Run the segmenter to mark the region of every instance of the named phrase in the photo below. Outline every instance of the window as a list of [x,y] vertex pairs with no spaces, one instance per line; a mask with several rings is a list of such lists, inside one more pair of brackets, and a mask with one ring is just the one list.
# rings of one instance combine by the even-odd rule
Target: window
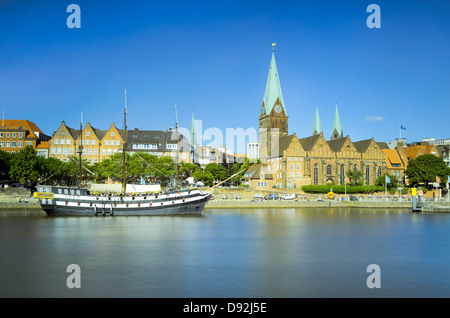
[[14,147],[15,149],[16,145],[16,142],[14,141],[12,142],[11,143],[11,147]]
[[117,140],[116,143],[117,146],[121,145],[120,144],[120,140]]
[[3,133],[0,133],[0,138],[3,138]]
[[297,170],[300,170],[300,164],[297,164]]
[[88,155],[92,155],[92,150],[90,147],[88,150]]
[[90,140],[86,140],[85,143],[86,145],[90,145]]
[[57,154],[60,155],[62,151],[62,148],[57,148]]
[[63,148],[63,154],[65,154],[66,156],[67,152],[67,148]]
[[69,145],[70,145],[70,139],[66,139],[66,144]]
[[290,178],[294,178],[294,172],[291,172],[290,174]]
[[115,133],[113,132],[111,132],[111,137],[114,137],[115,135]]
[[369,185],[370,183],[370,167],[368,166],[366,166],[366,185]]
[[318,185],[318,164],[316,164],[318,163],[314,164],[314,185]]
[[264,174],[262,172],[260,175],[260,179],[264,179]]
[[300,178],[301,177],[300,172],[297,172],[297,178]]
[[89,137],[90,136],[90,132],[88,130],[86,133],[86,137]]
[[59,144],[59,139],[55,139],[54,142],[55,145]]
[[69,155],[72,155],[73,153],[73,148],[69,148]]
[[291,170],[294,170],[294,164],[291,164],[290,167]]
[[16,138],[16,133],[14,133],[16,132],[12,133],[12,138]]
[[91,140],[91,145],[95,146],[96,145],[96,141],[95,140]]
[[117,149],[113,149],[113,154],[116,154],[117,153]]
[[10,138],[10,133],[6,133],[6,138]]
[[104,149],[102,149],[102,155],[106,155],[106,150]]
[[89,164],[92,164],[92,159],[89,158],[88,161]]
[[98,159],[96,158],[94,158],[93,162],[96,163],[98,162]]
[[167,149],[177,149],[177,144],[167,144]]
[[110,145],[114,145],[114,140],[111,140]]
[[0,141],[0,147],[3,147],[4,142],[2,141]]
[[96,147],[94,150],[94,155],[98,155],[98,150]]
[[332,169],[331,165],[328,165],[327,168],[327,175],[331,175],[332,173]]
[[54,155],[56,154],[56,148],[51,148],[51,154]]
[[85,155],[86,155],[86,148],[83,148],[82,154]]
[[382,172],[382,171],[381,167],[378,167],[378,177],[380,177]]
[[22,132],[18,133],[18,137],[21,138],[22,138],[22,133],[20,133]]
[[27,146],[31,146],[32,144],[32,142],[31,141],[27,141]]
[[61,139],[60,142],[61,145],[65,144],[65,140],[63,139]]
[[107,149],[107,154],[110,155],[111,155],[111,149]]
[[105,145],[109,145],[109,140],[105,140]]
[[11,142],[7,141],[6,140],[5,147],[9,148],[10,147],[10,143]]

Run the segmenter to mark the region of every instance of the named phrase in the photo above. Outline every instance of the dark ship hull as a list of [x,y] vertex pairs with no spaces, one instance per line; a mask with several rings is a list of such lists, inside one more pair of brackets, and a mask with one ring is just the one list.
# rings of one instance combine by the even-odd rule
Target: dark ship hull
[[99,215],[118,216],[136,216],[169,215],[202,214],[205,205],[210,197],[210,193],[204,193],[198,189],[183,190],[163,193],[151,194],[128,195],[124,196],[120,195],[91,195],[87,189],[50,186],[39,186],[35,196],[39,199],[41,207],[48,215],[75,216],[95,216]]

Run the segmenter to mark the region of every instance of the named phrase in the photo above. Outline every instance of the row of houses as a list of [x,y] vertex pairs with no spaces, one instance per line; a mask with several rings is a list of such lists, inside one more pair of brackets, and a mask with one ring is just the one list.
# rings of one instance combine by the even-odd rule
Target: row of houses
[[184,135],[171,128],[164,130],[145,130],[135,129],[126,131],[119,128],[113,122],[107,130],[97,129],[88,122],[80,129],[75,129],[69,126],[63,121],[58,129],[50,136],[43,133],[36,124],[27,120],[3,120],[3,124],[0,130],[0,150],[6,151],[10,153],[16,153],[29,145],[36,149],[38,155],[42,157],[55,157],[67,163],[70,156],[78,155],[81,146],[83,158],[91,164],[99,162],[118,152],[122,152],[125,145],[127,153],[147,153],[158,156],[169,156],[180,162],[194,162],[204,166],[210,163],[221,163],[230,164],[245,159],[245,155],[239,155],[232,152],[223,147],[214,147],[197,145],[193,147]]

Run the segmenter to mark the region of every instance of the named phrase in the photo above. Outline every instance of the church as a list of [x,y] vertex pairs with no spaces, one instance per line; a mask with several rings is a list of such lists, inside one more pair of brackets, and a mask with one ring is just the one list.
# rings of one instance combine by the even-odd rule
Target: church
[[289,135],[287,109],[283,99],[280,81],[275,59],[274,48],[272,54],[266,86],[259,118],[259,156],[261,163],[251,166],[247,171],[244,177],[245,181],[254,189],[268,190],[274,188],[299,188],[304,185],[318,185],[329,184],[340,185],[346,183],[346,174],[349,169],[360,170],[363,174],[363,185],[374,185],[377,178],[387,171],[386,162],[386,157],[382,149],[388,148],[386,143],[375,142],[374,138],[358,141],[352,141],[348,135],[344,136],[337,105],[336,105],[331,137],[327,139],[322,130],[320,121],[318,107],[316,111],[312,135],[304,137],[298,136],[295,132]]

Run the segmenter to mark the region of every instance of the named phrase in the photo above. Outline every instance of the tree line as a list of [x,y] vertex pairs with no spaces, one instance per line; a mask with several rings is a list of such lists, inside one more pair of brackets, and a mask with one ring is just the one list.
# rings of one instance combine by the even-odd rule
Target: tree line
[[[208,186],[212,186],[216,183],[225,180],[237,172],[242,171],[228,182],[234,185],[240,185],[242,176],[251,164],[248,159],[243,163],[235,163],[228,169],[223,165],[215,163],[210,163],[203,169],[194,163],[180,162],[178,168],[171,156],[157,156],[146,153],[136,153],[132,154],[126,153],[126,177],[128,183],[140,183],[142,178],[148,183],[154,182],[159,183],[163,186],[168,186],[178,175],[181,181],[192,176],[195,181],[202,181]],[[36,152],[30,145],[15,154],[0,151],[0,173],[1,179],[19,182],[33,188],[39,183],[52,184],[62,184],[70,186],[78,185],[80,173],[79,156],[68,156],[66,161],[51,157],[47,158],[37,156]],[[123,153],[117,153],[97,163],[89,164],[86,159],[82,159],[81,179],[85,182],[105,183],[109,180],[116,181],[121,183],[123,178]]]

